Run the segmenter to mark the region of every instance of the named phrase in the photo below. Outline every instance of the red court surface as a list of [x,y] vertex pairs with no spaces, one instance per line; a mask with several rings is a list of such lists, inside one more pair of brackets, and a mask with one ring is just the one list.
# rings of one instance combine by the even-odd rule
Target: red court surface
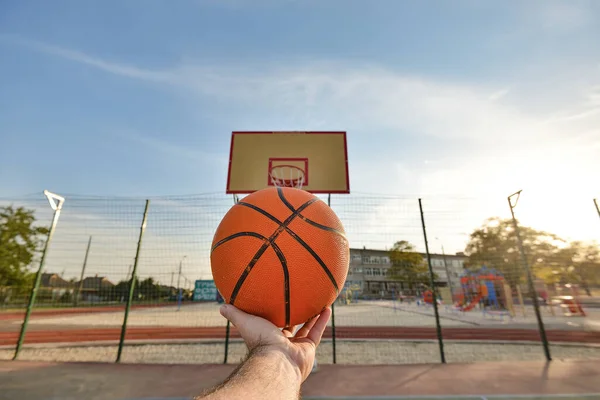
[[[31,318],[45,318],[57,316],[83,314],[124,311],[126,306],[122,305],[115,305],[113,306],[76,307],[55,308],[47,309],[34,309],[31,314]],[[0,321],[22,321],[25,315],[25,309],[23,306],[23,309],[18,311],[12,311],[0,312]],[[171,307],[174,305],[166,302],[165,304],[131,305],[131,310],[152,308],[165,307]]]
[[[121,332],[121,328],[104,328],[72,329],[58,329],[46,330],[32,329],[28,331],[25,340],[25,344],[54,343],[69,343],[118,340]],[[129,327],[126,334],[126,340],[210,339],[225,339],[225,327],[179,327],[175,330],[171,327]],[[410,340],[437,339],[435,328],[413,327],[337,327],[336,332],[336,339],[399,339]],[[536,330],[520,329],[462,328],[443,328],[444,340],[450,340],[523,341],[539,342],[539,334]],[[553,343],[564,342],[569,343],[600,343],[600,332],[565,331],[561,330],[547,330],[547,336],[549,341]],[[18,337],[18,331],[14,330],[10,332],[0,332],[0,346],[14,345]],[[240,336],[236,329],[232,327],[231,338],[239,338]],[[325,331],[325,338],[331,338],[331,328]]]
[[[390,396],[488,396],[503,395],[509,398],[525,395],[582,395],[600,391],[600,363],[596,361],[518,362],[430,365],[376,366],[358,366],[324,365],[319,367],[319,371],[311,375],[303,387],[302,393],[304,398],[393,398]],[[45,399],[154,399],[163,398],[180,399],[191,398],[225,378],[235,367],[230,365],[158,365],[79,363],[52,363],[13,361],[0,362],[0,399],[18,399],[22,400]]]

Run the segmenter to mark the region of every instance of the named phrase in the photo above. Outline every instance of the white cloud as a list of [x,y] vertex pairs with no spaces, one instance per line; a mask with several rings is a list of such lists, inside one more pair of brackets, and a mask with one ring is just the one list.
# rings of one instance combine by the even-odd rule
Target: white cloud
[[168,73],[157,71],[153,71],[122,64],[109,62],[95,57],[90,56],[82,52],[48,44],[41,42],[22,38],[17,36],[0,34],[0,40],[16,45],[24,46],[40,52],[59,57],[75,62],[87,65],[116,75],[149,81],[162,82],[167,82],[172,78]]
[[509,93],[509,89],[507,88],[503,88],[505,89],[502,89],[492,93],[489,97],[489,100],[494,101],[498,100],[505,96]]
[[[506,97],[508,91],[477,84],[458,83],[405,74],[371,65],[351,65],[333,62],[307,62],[283,65],[233,67],[188,64],[161,71],[156,71],[109,62],[82,53],[36,43],[32,48],[120,76],[165,84],[176,88],[192,102],[198,97],[218,100],[224,108],[236,108],[229,121],[233,125],[246,124],[277,129],[278,125],[300,126],[304,129],[324,128],[347,129],[350,133],[352,186],[353,190],[446,196],[452,194],[482,198],[469,207],[470,215],[506,215],[507,209],[502,206],[505,195],[524,188],[524,196],[540,200],[522,216],[523,221],[542,224],[544,228],[577,238],[594,236],[590,225],[580,230],[580,222],[593,218],[592,207],[565,211],[565,194],[576,199],[591,198],[597,190],[597,172],[600,168],[597,153],[600,144],[597,76],[588,76],[590,83],[582,93],[579,86],[569,88],[568,81],[555,90],[543,92],[553,97],[553,109],[534,112],[527,106],[541,101],[539,93],[532,89],[528,92],[517,82],[508,82],[510,87],[520,87],[518,95]],[[468,231],[476,219],[451,220],[456,226],[455,232]],[[146,145],[158,148],[164,145],[147,138],[140,138]],[[197,156],[177,147],[170,146],[165,151]],[[557,207],[570,218],[547,218],[556,212]],[[425,142],[410,151],[404,149],[415,140]],[[365,146],[374,144],[375,152],[363,153]],[[497,207],[490,207],[489,198],[500,199]],[[436,163],[424,164],[422,159],[435,159]],[[443,147],[447,142],[454,145],[447,151]]]
[[532,8],[529,14],[540,21],[543,27],[555,30],[568,31],[585,26],[593,21],[594,15],[590,2],[578,0],[572,1],[550,0],[532,2]]
[[222,168],[226,166],[228,162],[228,155],[227,151],[223,151],[220,155],[203,151],[192,146],[186,146],[157,138],[141,134],[132,130],[122,131],[112,132],[117,136],[144,146],[156,153],[161,153],[170,158],[179,158],[183,157],[198,163],[208,163],[212,166]]

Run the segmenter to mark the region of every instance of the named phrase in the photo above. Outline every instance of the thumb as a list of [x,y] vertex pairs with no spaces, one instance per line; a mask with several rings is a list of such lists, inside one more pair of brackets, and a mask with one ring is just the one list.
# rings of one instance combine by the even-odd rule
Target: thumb
[[239,329],[241,324],[242,326],[245,321],[252,316],[238,309],[232,305],[226,304],[220,307],[220,311],[221,315],[231,322],[235,326]]

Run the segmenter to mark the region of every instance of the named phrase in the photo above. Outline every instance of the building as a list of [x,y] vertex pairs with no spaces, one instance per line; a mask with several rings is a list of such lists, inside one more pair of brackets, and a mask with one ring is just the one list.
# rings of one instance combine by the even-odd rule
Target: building
[[53,273],[42,273],[40,284],[41,289],[38,296],[38,300],[55,300],[61,298],[64,294],[68,292],[72,292],[74,286],[68,281],[63,279],[60,275]]
[[[364,249],[350,249],[350,263],[348,276],[346,282],[346,287],[349,287],[360,295],[367,296],[389,298],[400,293],[407,293],[408,287],[406,283],[392,279],[389,275],[389,270],[392,266],[389,255],[389,251],[385,250]],[[451,254],[430,254],[431,258],[432,268],[438,278],[434,284],[438,287],[445,287],[450,286],[454,288],[460,287],[460,277],[464,269],[464,264],[467,258],[463,253]],[[422,257],[423,263],[427,263],[426,253],[419,253]]]
[[[102,298],[112,291],[115,286],[109,279],[105,277],[101,277],[97,276],[91,277],[87,277],[83,279],[83,283],[81,286],[81,293],[79,294],[79,298],[81,301],[94,302],[98,302],[102,301]],[[78,288],[81,282],[81,281],[75,283]]]

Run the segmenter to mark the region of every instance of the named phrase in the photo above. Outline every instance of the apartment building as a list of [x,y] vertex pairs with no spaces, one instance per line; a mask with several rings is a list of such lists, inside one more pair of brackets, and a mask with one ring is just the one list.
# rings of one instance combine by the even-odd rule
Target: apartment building
[[[367,296],[388,298],[395,294],[407,292],[408,287],[405,283],[391,279],[389,270],[392,266],[388,250],[361,249],[350,249],[350,262],[349,271],[345,287],[350,287],[354,291]],[[460,277],[464,269],[464,264],[467,258],[462,252],[455,254],[431,254],[431,259],[433,271],[437,275],[436,286],[456,288],[460,287]],[[423,259],[423,263],[427,263],[426,254],[420,253]]]

